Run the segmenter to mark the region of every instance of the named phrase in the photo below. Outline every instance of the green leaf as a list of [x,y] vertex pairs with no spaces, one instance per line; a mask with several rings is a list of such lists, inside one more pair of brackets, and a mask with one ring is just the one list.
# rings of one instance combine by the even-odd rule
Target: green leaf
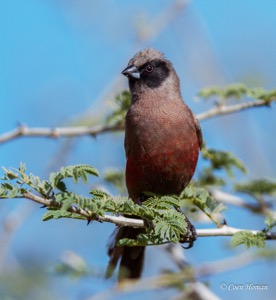
[[86,218],[76,213],[73,213],[69,212],[62,208],[48,207],[48,208],[47,212],[45,212],[42,218],[43,221],[47,221],[53,219],[66,218],[79,219],[86,220]]
[[53,219],[54,218],[53,213],[53,211],[49,210],[51,211],[47,211],[46,214],[45,212],[42,218],[43,221],[47,221]]
[[8,190],[12,190],[13,189],[13,185],[9,184],[11,183],[5,182],[7,183],[2,183],[1,186],[3,189]]
[[204,168],[202,172],[200,172],[198,181],[198,185],[201,186],[221,186],[225,185],[225,180],[216,175],[213,168],[209,167],[210,168]]
[[58,174],[60,173],[51,173],[49,179],[50,183],[52,187],[52,188],[56,188],[60,190],[61,191],[66,192],[67,190],[67,188],[64,182],[62,181],[63,177]]
[[179,208],[180,208],[180,202],[179,197],[171,196],[163,196],[159,199],[157,208],[163,209],[162,208],[162,207],[165,203],[166,204],[172,207]]
[[221,213],[222,211],[226,210],[227,207],[221,202],[217,204],[217,202],[215,205],[213,209],[212,208],[212,213],[215,214]]
[[245,84],[235,83],[237,84],[232,84],[225,87],[217,87],[219,86],[205,88],[198,93],[199,96],[206,99],[207,101],[210,97],[211,98],[215,97],[220,99],[220,102],[223,102],[229,98],[233,98],[240,99],[243,97],[245,98],[247,97],[252,98],[256,100],[264,100],[268,103],[266,104],[269,105],[271,101],[275,100],[276,96],[276,90],[266,91],[264,89],[260,88],[250,88],[244,85]]
[[169,227],[166,221],[164,220],[160,220],[159,222],[155,222],[154,226],[155,234],[160,236],[161,241],[162,240],[166,238],[167,232],[169,228]]
[[77,183],[79,178],[81,178],[86,184],[87,180],[87,176],[88,174],[96,176],[99,176],[97,169],[89,165],[84,164],[80,164],[78,165],[69,166],[65,167],[62,167],[59,172],[55,173],[51,173],[49,179],[51,184],[53,188],[56,188],[64,192],[66,191],[66,186],[63,181],[63,179],[68,178],[73,178],[76,183]]
[[5,180],[13,180],[17,178],[18,178],[18,174],[14,173],[13,171],[9,170],[4,167],[1,168],[3,169],[5,173],[3,177],[0,179]]
[[235,185],[235,189],[236,191],[254,195],[266,194],[267,195],[272,195],[276,194],[276,182],[270,181],[266,179],[256,179],[258,180],[253,180],[247,183],[243,183],[237,184]]
[[107,117],[106,122],[106,123],[111,124],[120,124],[124,123],[125,117],[127,111],[130,106],[131,102],[131,96],[129,91],[123,91],[122,93],[117,95],[115,98],[115,110]]
[[123,171],[113,170],[109,170],[108,172],[107,170],[104,176],[104,180],[109,183],[116,187],[121,194],[125,194],[126,193],[125,180],[125,175]]
[[165,209],[178,208],[180,207],[180,201],[178,196],[171,195],[161,196],[156,195],[152,193],[145,193],[149,196],[151,196],[148,199],[143,202],[143,206],[150,207],[148,208],[153,208],[161,210]]
[[229,98],[232,97],[240,99],[243,96],[248,92],[248,88],[243,84],[238,83],[236,84],[227,86],[223,93],[223,95],[225,98]]
[[25,174],[26,172],[26,167],[25,163],[20,162],[20,165],[18,171],[19,169],[20,174]]
[[247,171],[242,162],[231,153],[230,152],[220,151],[219,150],[203,148],[202,150],[203,158],[210,161],[212,169],[217,170],[224,169],[229,173],[227,174],[232,175],[232,168],[235,167],[241,171],[245,173]]
[[261,232],[256,234],[251,233],[253,232],[247,231],[242,231],[238,232],[233,235],[231,243],[234,247],[244,244],[247,249],[251,248],[249,247],[253,247],[264,248],[265,246],[265,238],[266,238],[265,234]]
[[43,221],[47,221],[53,219],[65,218],[79,219],[86,220],[86,218],[78,214],[65,211],[60,210],[53,208],[48,208],[48,211],[45,213],[44,214],[42,218]]
[[271,213],[272,214],[268,214],[270,215],[266,218],[265,223],[267,227],[267,230],[265,231],[270,231],[272,228],[276,226],[276,220],[273,214]]
[[203,98],[208,99],[215,96],[221,99],[222,100],[224,100],[228,98],[235,98],[239,99],[246,95],[247,94],[249,90],[245,85],[238,83],[230,85],[229,85],[224,88],[218,87],[217,86],[205,88],[198,93],[199,96]]
[[140,241],[133,239],[124,238],[119,240],[118,240],[116,244],[118,246],[143,246],[146,245],[142,243],[142,245]]
[[146,246],[160,243],[161,241],[151,234],[149,233],[142,233],[137,236],[137,239],[132,239],[124,238],[119,240],[116,245],[121,246]]
[[63,211],[67,211],[74,201],[74,197],[72,196],[71,196],[66,199],[67,200],[62,201],[62,205],[61,210]]
[[1,186],[0,189],[0,198],[7,198],[7,189],[6,189]]
[[187,223],[183,214],[176,211],[172,209],[160,213],[160,217],[154,219],[153,223],[154,225],[154,231],[156,236],[158,236],[158,240],[162,240],[161,241],[165,239],[171,242],[177,243],[180,239],[180,236],[186,233],[187,227]]
[[212,220],[215,224],[220,225],[218,221],[217,222],[214,215],[219,213],[226,209],[225,205],[216,201],[212,195],[210,195],[208,191],[202,188],[194,187],[190,185],[184,189],[180,196],[181,200],[181,202],[185,204],[185,203],[188,199],[192,204],[196,206]]
[[9,194],[9,198],[15,198],[19,196],[20,194],[21,196],[21,194],[18,188],[14,187],[10,192]]
[[88,192],[97,198],[104,199],[102,198],[108,197],[106,198],[111,197],[107,192],[97,189],[93,189]]

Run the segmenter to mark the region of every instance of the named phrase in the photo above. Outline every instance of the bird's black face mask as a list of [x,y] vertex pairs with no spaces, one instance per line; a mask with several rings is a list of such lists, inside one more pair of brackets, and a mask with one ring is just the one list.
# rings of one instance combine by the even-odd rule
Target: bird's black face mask
[[169,67],[167,65],[166,61],[158,60],[160,59],[155,59],[143,65],[138,68],[134,65],[129,66],[125,69],[122,72],[122,74],[129,78],[129,81],[139,81],[141,85],[145,85],[151,88],[156,88],[160,86],[163,82],[169,75],[170,71]]

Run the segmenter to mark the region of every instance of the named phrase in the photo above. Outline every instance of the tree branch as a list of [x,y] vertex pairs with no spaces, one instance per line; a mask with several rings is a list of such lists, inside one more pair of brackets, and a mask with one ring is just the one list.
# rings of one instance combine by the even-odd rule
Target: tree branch
[[118,124],[114,125],[106,125],[88,126],[66,127],[56,127],[52,128],[42,127],[34,127],[32,128],[25,125],[21,125],[14,129],[1,135],[0,136],[0,144],[8,141],[22,136],[37,137],[49,137],[53,138],[66,137],[72,137],[79,136],[90,135],[94,137],[100,134],[107,132],[111,132],[120,131],[124,129],[124,125]]
[[[105,125],[89,126],[67,127],[56,127],[52,128],[42,127],[29,127],[25,125],[21,125],[14,129],[8,132],[4,133],[0,135],[0,144],[22,136],[37,137],[49,137],[53,138],[66,137],[71,137],[88,135],[95,136],[107,132],[114,132],[124,130],[124,124],[116,124],[114,125]],[[197,115],[197,119],[201,121],[222,115],[229,114],[251,108],[255,107],[268,106],[270,102],[276,101],[276,98],[269,101],[263,100],[258,100],[231,105],[220,105],[213,108]]]
[[[33,201],[41,204],[48,207],[55,207],[59,208],[61,207],[61,203],[56,202],[54,199],[49,199],[43,198],[34,194],[29,192],[22,193],[24,198],[29,199]],[[90,215],[84,210],[83,209],[72,206],[71,205],[68,209],[68,212],[75,213],[79,214],[79,215],[84,217],[88,219],[91,219]]]
[[[235,233],[243,231],[249,231],[254,234],[260,233],[264,231],[256,230],[251,230],[236,228],[226,225],[225,225],[220,228],[202,229],[197,229],[197,233],[198,237],[202,237],[219,236],[233,236]],[[276,239],[276,233],[266,233],[266,238],[267,240]]]
[[[106,214],[103,216],[99,216],[93,215],[93,212],[88,212],[80,208],[73,206],[68,207],[68,212],[76,213],[84,217],[88,220],[95,220],[101,222],[106,222],[115,224],[118,226],[127,226],[137,228],[143,228],[147,226],[144,221],[140,219],[127,218],[122,216],[114,216]],[[198,237],[223,236],[231,236],[238,232],[246,230],[251,232],[255,234],[262,232],[258,230],[249,230],[231,227],[226,225],[220,228],[200,229],[196,229]],[[48,207],[50,206],[60,208],[62,203],[55,202],[55,199],[46,199],[28,192],[23,193],[23,197],[44,205]],[[276,233],[266,233],[266,240],[276,240]]]
[[198,120],[202,120],[201,121],[218,116],[229,114],[236,112],[243,111],[243,110],[255,107],[269,106],[270,103],[276,101],[276,97],[275,99],[271,99],[269,102],[266,100],[256,100],[248,102],[244,102],[236,104],[230,105],[219,105],[210,109],[205,112],[201,113],[197,115]]

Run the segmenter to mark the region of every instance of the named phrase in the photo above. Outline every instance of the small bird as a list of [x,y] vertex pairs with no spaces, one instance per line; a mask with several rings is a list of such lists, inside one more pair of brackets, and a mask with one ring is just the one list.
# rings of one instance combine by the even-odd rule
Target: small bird
[[[126,184],[130,198],[140,206],[145,199],[142,192],[149,191],[159,195],[180,194],[190,181],[195,171],[198,159],[199,151],[202,145],[202,134],[200,126],[194,115],[182,99],[180,91],[180,81],[172,64],[161,52],[148,48],[137,53],[129,62],[127,68],[121,72],[128,78],[131,97],[131,105],[127,112],[125,126],[126,178]],[[110,260],[105,277],[110,277],[120,259],[119,280],[123,277],[135,279],[140,278],[143,267],[145,248],[141,246],[133,247],[117,247],[116,242],[122,238],[135,239],[144,229],[125,227],[115,229],[112,240],[108,246],[108,253]],[[191,223],[187,219],[190,229],[185,239],[191,246],[196,237],[196,233]]]

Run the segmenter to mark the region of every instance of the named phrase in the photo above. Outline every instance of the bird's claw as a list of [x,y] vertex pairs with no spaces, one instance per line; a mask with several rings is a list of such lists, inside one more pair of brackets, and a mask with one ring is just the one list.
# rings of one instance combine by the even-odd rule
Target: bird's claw
[[146,220],[148,219],[143,219],[144,223],[146,228],[154,229],[155,227],[152,221]]
[[195,228],[186,216],[187,228],[187,233],[185,235],[181,236],[180,242],[183,244],[189,244],[186,246],[182,245],[182,246],[184,249],[188,249],[192,247],[193,247],[194,241],[198,240],[197,239],[197,233]]

